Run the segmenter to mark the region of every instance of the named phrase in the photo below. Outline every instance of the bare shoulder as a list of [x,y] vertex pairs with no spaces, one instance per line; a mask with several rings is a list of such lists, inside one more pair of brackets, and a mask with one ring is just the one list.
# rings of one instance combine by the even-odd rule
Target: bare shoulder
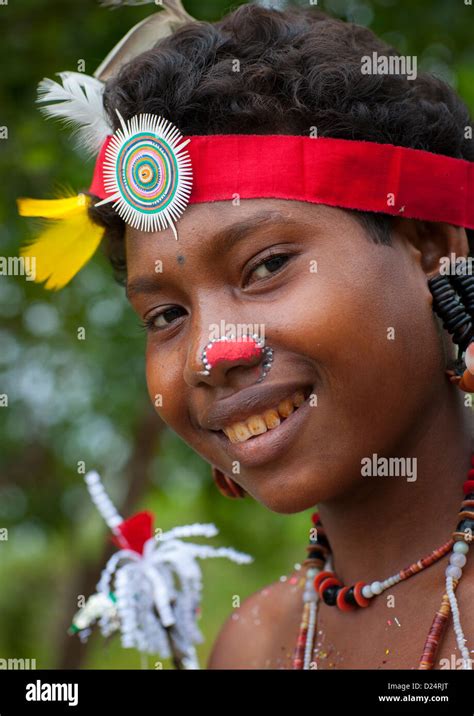
[[215,642],[207,667],[209,669],[290,669],[299,629],[303,605],[302,598],[304,588],[306,568],[302,568],[286,576],[284,581],[277,581],[256,592],[245,599],[239,608],[235,609],[225,622]]

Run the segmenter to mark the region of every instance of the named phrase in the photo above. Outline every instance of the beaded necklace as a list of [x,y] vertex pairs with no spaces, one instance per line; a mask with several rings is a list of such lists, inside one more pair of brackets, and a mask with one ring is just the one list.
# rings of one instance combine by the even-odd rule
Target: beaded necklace
[[474,532],[474,453],[471,458],[471,465],[463,490],[465,496],[458,517],[458,523],[451,539],[428,555],[404,569],[382,581],[375,581],[370,584],[360,581],[350,587],[344,586],[331,568],[332,556],[328,539],[317,512],[312,515],[312,521],[315,527],[311,532],[308,548],[308,556],[303,565],[308,567],[303,595],[303,612],[293,659],[293,669],[310,669],[315,642],[318,605],[321,599],[329,606],[335,606],[344,612],[368,607],[373,599],[387,589],[427,568],[451,552],[448,566],[445,571],[446,588],[426,639],[418,667],[419,671],[433,669],[438,650],[451,614],[457,644],[463,659],[463,669],[472,670],[472,662],[460,622],[460,616],[455,591],[461,578]]

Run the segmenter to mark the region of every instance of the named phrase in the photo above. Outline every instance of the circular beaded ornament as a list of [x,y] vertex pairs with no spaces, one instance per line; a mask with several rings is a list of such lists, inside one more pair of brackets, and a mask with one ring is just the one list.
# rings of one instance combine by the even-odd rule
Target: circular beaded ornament
[[112,194],[102,203],[114,201],[113,207],[124,221],[134,228],[143,231],[160,231],[170,227],[177,239],[177,233],[173,222],[179,218],[187,206],[192,186],[192,170],[190,156],[185,148],[191,139],[184,140],[179,130],[167,120],[157,115],[145,114],[136,115],[125,123],[117,109],[116,111],[122,125],[113,135],[107,148],[104,164],[104,185],[108,194]]

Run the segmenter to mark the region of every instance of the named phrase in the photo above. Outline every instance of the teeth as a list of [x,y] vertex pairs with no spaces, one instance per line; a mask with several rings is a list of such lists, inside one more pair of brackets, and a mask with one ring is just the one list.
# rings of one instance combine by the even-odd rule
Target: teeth
[[282,401],[281,401],[278,406],[278,410],[279,414],[283,417],[288,417],[294,410],[294,406],[292,400],[293,399],[286,399]]
[[246,440],[251,437],[251,433],[247,426],[245,422],[241,422],[233,425],[235,435],[238,442],[242,442]]
[[234,429],[232,427],[228,427],[223,430],[223,431],[231,442],[235,443],[239,442],[235,433]]
[[278,413],[276,409],[271,409],[264,412],[263,417],[264,420],[268,429],[273,429],[279,426],[281,421]]
[[299,407],[304,401],[305,400],[303,391],[298,391],[294,394],[293,398],[293,402],[296,407]]
[[276,409],[270,409],[261,414],[250,416],[247,420],[238,422],[224,428],[223,431],[232,443],[238,443],[243,442],[255,435],[259,435],[280,425],[282,417],[284,420],[295,411],[305,400],[303,391],[297,391],[289,398],[282,400],[278,405]]
[[258,415],[253,416],[247,420],[247,426],[250,431],[252,435],[258,435],[263,433],[267,431],[267,426],[264,419]]

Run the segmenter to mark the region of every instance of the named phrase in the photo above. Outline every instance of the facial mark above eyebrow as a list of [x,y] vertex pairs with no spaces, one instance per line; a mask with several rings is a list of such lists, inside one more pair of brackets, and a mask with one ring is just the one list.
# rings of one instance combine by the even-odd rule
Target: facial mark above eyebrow
[[177,258],[177,263],[181,265],[185,263],[185,257],[182,255],[178,255]]

